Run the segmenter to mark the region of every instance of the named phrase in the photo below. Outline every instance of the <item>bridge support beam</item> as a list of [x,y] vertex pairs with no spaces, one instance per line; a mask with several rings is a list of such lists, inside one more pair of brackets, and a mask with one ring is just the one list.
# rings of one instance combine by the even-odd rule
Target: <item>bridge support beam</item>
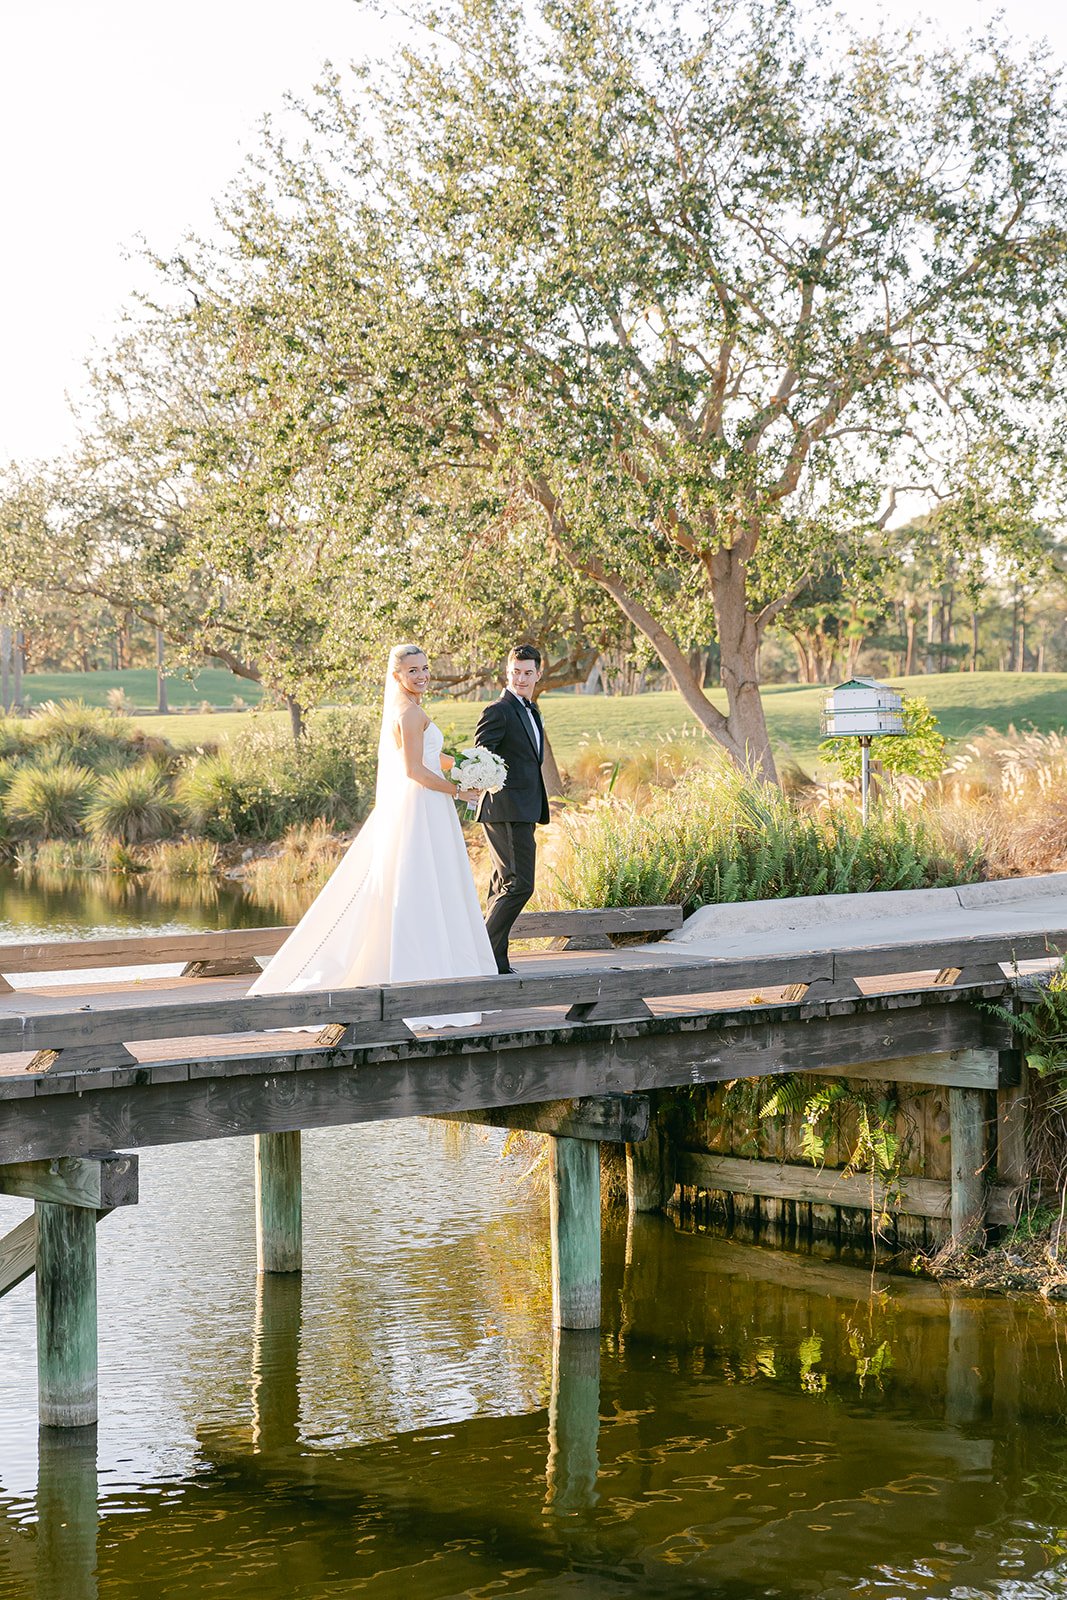
[[600,1327],[601,1273],[600,1158],[599,1142],[551,1137],[549,1143],[550,1211],[552,1270],[552,1305],[553,1327],[567,1329],[594,1329]]
[[301,1135],[299,1131],[274,1132],[255,1135],[255,1172],[257,1239],[257,1268],[260,1273],[292,1273],[302,1271]]
[[97,1422],[97,1383],[96,1212],[88,1207],[43,1201],[36,1201],[36,1295],[39,1419],[41,1427],[75,1428],[89,1426]]

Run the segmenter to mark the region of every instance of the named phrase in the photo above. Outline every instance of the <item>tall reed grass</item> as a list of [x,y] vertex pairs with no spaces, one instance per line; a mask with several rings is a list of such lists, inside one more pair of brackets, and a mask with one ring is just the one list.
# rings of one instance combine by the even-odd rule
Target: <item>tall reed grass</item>
[[781,790],[739,772],[724,758],[712,757],[669,789],[651,793],[639,807],[610,797],[563,818],[550,866],[550,879],[541,903],[571,906],[623,906],[647,903],[678,903],[689,911],[703,904],[816,894],[926,887],[974,880],[982,874],[982,854],[976,845],[965,846],[926,821],[896,809],[878,812],[865,830],[853,806],[821,811],[805,809]]

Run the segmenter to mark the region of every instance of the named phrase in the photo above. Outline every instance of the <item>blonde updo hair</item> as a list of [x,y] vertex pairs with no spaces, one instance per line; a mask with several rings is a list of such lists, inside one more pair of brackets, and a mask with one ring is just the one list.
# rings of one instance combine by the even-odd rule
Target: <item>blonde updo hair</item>
[[389,656],[388,668],[390,675],[395,675],[403,661],[414,654],[427,655],[422,646],[409,642],[399,644],[392,647]]

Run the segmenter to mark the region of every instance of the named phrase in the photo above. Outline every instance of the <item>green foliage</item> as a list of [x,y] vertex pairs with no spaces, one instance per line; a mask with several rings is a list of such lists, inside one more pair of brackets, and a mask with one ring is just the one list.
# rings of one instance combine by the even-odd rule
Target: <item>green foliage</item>
[[184,838],[159,842],[144,854],[144,865],[149,872],[165,877],[210,878],[218,871],[220,861],[218,847],[214,842],[203,839]]
[[25,725],[29,741],[23,752],[40,764],[69,761],[95,771],[108,771],[138,759],[142,753],[144,738],[127,718],[102,708],[88,706],[78,700],[66,700],[61,702],[47,702],[33,714]]
[[[903,700],[904,735],[879,738],[872,748],[872,754],[888,774],[905,774],[922,779],[934,779],[942,773],[946,740],[940,729],[938,720],[926,701],[920,697],[904,695]],[[817,749],[821,758],[836,765],[842,778],[848,781],[858,780],[861,769],[861,748],[857,739],[843,737],[824,740]]]
[[4,801],[4,813],[14,834],[31,838],[69,838],[78,832],[93,795],[96,780],[92,772],[67,760],[57,760],[45,766],[24,766],[12,777]]
[[215,840],[279,838],[288,827],[322,818],[341,828],[353,826],[364,814],[373,797],[373,764],[378,723],[372,713],[355,708],[345,711],[326,710],[314,715],[298,745],[283,728],[268,727],[241,734],[218,753],[198,755],[184,770],[177,783],[177,798],[195,828]]
[[138,765],[103,774],[98,781],[84,816],[84,825],[91,836],[119,840],[130,845],[165,838],[178,830],[180,815],[168,777],[155,761],[149,760]]
[[557,898],[567,906],[678,903],[688,912],[700,905],[792,896],[927,887],[971,881],[979,876],[980,857],[944,843],[924,821],[898,813],[877,816],[864,830],[852,806],[820,815],[804,812],[785,794],[720,760],[687,776],[671,790],[654,792],[640,810],[611,800],[563,821],[567,836],[554,865]]
[[145,869],[145,863],[120,840],[76,838],[66,839],[49,838],[36,843],[23,842],[18,846],[15,858],[19,872],[33,873],[37,878],[81,872],[137,875]]
[[1040,980],[1035,990],[1027,993],[1026,1001],[1017,1012],[1002,1006],[991,1006],[993,1013],[1009,1023],[1020,1042],[1028,1067],[1050,1083],[1050,1105],[1055,1111],[1067,1112],[1067,956],[1051,974]]
[[0,759],[7,761],[25,756],[31,745],[29,725],[25,720],[17,717],[0,715]]

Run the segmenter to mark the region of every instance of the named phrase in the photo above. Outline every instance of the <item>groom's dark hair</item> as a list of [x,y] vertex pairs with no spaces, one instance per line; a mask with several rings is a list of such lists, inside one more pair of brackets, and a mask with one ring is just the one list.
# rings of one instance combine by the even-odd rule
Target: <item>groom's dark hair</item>
[[533,645],[524,643],[514,647],[509,651],[508,658],[509,663],[513,661],[532,661],[539,670],[542,664],[541,652]]

